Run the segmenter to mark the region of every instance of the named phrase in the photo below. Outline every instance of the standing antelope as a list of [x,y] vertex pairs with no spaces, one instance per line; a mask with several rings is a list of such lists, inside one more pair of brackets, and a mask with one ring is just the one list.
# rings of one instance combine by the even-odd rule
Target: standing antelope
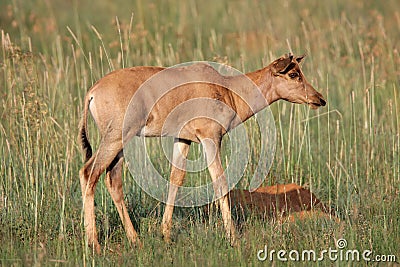
[[[129,240],[134,244],[139,244],[139,239],[130,219],[124,201],[122,182],[123,147],[126,142],[126,136],[171,136],[175,137],[170,179],[171,184],[162,222],[162,232],[165,240],[169,243],[175,197],[179,186],[183,184],[187,156],[191,142],[202,143],[206,157],[209,171],[213,181],[222,180],[222,187],[214,186],[214,190],[221,190],[219,202],[226,234],[232,245],[236,242],[236,236],[226,189],[224,170],[221,164],[220,154],[221,142],[223,135],[270,104],[280,99],[295,103],[305,103],[315,109],[326,104],[322,95],[307,82],[299,66],[304,57],[295,57],[289,54],[274,61],[265,68],[243,75],[256,86],[250,87],[234,76],[223,76],[207,64],[201,63],[186,67],[174,68],[165,73],[164,83],[168,85],[168,81],[186,76],[195,75],[195,81],[209,80],[210,77],[219,82],[213,84],[204,82],[192,83],[183,83],[178,87],[166,92],[154,103],[152,97],[160,94],[158,86],[148,86],[132,107],[130,101],[138,90],[150,77],[167,69],[160,67],[134,67],[115,71],[102,78],[90,89],[85,98],[83,114],[80,130],[80,137],[85,157],[85,164],[79,173],[83,200],[84,222],[88,244],[100,253],[100,245],[98,241],[95,223],[94,200],[95,187],[101,174],[106,171],[105,183],[117,209]],[[183,103],[196,103],[189,100],[200,99],[211,99],[210,105],[193,105],[188,108],[175,112],[175,118],[192,113],[201,115],[201,110],[208,110],[219,115],[218,122],[205,116],[196,116],[182,125],[174,124],[175,120],[171,120],[167,128],[163,126],[170,113]],[[93,154],[87,135],[87,119],[89,109],[102,137],[98,150]],[[233,86],[236,90],[229,90],[227,86]],[[216,100],[223,105],[213,104]],[[131,119],[124,119],[127,114]]]

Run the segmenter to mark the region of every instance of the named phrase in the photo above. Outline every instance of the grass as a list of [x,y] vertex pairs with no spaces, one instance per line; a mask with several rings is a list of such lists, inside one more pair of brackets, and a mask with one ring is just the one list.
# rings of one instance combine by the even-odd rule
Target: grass
[[[335,240],[345,238],[350,249],[373,250],[375,254],[391,254],[400,257],[400,210],[400,95],[399,91],[400,47],[400,4],[396,1],[328,1],[321,5],[320,1],[284,1],[267,3],[255,1],[160,1],[128,3],[119,0],[110,2],[5,0],[0,3],[1,46],[0,51],[0,137],[0,260],[2,265],[193,265],[265,265],[269,262],[259,262],[256,256],[266,243],[270,249],[317,249],[335,247]],[[201,210],[195,208],[177,209],[174,215],[174,242],[170,247],[164,243],[159,232],[163,206],[140,190],[126,170],[124,174],[126,198],[132,218],[144,243],[142,251],[129,248],[116,211],[103,183],[99,183],[96,196],[97,215],[101,244],[106,247],[102,256],[95,256],[84,244],[78,172],[82,163],[76,136],[85,92],[98,79],[113,69],[137,65],[158,65],[169,66],[186,61],[207,60],[226,63],[244,72],[258,69],[289,50],[309,54],[303,68],[308,80],[327,97],[328,106],[313,112],[306,107],[279,102],[271,106],[276,122],[278,140],[274,162],[266,184],[295,182],[308,185],[315,194],[325,202],[335,207],[344,219],[341,225],[320,219],[281,224],[250,217],[245,220],[239,248],[230,248],[224,238],[220,217],[204,220]],[[90,136],[94,144],[98,143],[95,127],[91,122]],[[245,176],[240,185],[245,186],[249,177]],[[202,179],[207,179],[207,173],[201,173]],[[329,260],[320,265],[332,265]],[[346,266],[349,262],[334,262]],[[169,167],[162,167],[166,174]]]

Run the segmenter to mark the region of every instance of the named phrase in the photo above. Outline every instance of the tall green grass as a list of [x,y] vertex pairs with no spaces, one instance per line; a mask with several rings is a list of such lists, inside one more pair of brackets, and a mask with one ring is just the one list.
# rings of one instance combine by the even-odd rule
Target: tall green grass
[[[79,1],[6,0],[0,3],[0,23],[1,37],[0,60],[1,115],[0,132],[0,260],[3,265],[109,265],[114,264],[151,265],[258,265],[256,254],[266,244],[275,249],[314,249],[334,247],[336,239],[345,237],[350,249],[371,249],[377,254],[393,254],[400,258],[399,208],[400,204],[400,105],[399,80],[400,4],[393,0],[383,2],[369,1],[284,1],[267,3],[256,1],[162,1],[129,3],[118,1],[99,3]],[[76,136],[85,92],[99,78],[114,69],[138,65],[158,65],[169,66],[186,61],[205,60],[227,63],[244,72],[260,68],[287,51],[308,54],[303,70],[310,82],[326,96],[329,105],[314,112],[307,107],[280,102],[271,106],[275,118],[278,136],[277,151],[267,184],[295,182],[309,187],[325,202],[335,207],[343,220],[342,224],[321,220],[282,224],[251,217],[245,221],[239,248],[230,248],[224,236],[219,217],[205,220],[200,209],[177,209],[174,215],[174,245],[165,245],[159,233],[163,206],[140,190],[125,169],[124,175],[126,199],[133,220],[145,245],[142,250],[130,249],[116,211],[102,181],[98,186],[96,200],[100,241],[105,248],[102,256],[95,256],[85,247],[81,210],[81,196],[78,175],[82,162]],[[90,138],[95,145],[100,140],[91,121]],[[162,169],[168,174],[168,167],[164,161]],[[205,181],[209,175],[205,172],[200,175]],[[197,147],[191,156],[199,157]],[[250,178],[245,176],[241,186]]]

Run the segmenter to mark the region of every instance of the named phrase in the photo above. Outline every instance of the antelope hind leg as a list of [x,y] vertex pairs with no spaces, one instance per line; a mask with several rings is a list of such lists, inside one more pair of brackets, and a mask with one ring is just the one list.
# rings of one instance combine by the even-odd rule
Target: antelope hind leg
[[96,185],[100,176],[112,162],[122,148],[120,142],[115,141],[107,143],[107,147],[101,145],[96,153],[88,160],[80,171],[80,180],[82,195],[84,215],[84,224],[88,245],[93,247],[97,254],[101,254],[101,247],[98,241],[95,218],[94,195]]
[[123,155],[122,150],[116,157],[111,164],[107,169],[106,177],[105,182],[107,188],[111,196],[116,207],[120,217],[126,233],[128,239],[133,245],[137,245],[141,248],[141,244],[136,231],[134,228],[130,218],[124,201],[124,197],[122,181],[122,175]]

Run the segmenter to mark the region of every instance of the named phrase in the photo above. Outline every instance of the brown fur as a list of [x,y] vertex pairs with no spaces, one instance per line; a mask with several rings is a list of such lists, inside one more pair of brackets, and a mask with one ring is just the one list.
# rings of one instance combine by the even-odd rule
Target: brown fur
[[279,194],[284,193],[295,190],[302,189],[302,187],[296,184],[292,183],[290,184],[276,184],[278,185],[260,187],[255,190],[255,192],[265,193],[274,194]]
[[326,206],[309,190],[295,184],[286,184],[282,185],[268,186],[258,188],[255,192],[250,192],[247,190],[232,190],[229,194],[232,207],[241,210],[246,210],[254,212],[258,214],[275,217],[280,216],[286,217],[295,213],[301,213],[300,218],[305,216],[305,211],[319,210],[324,213],[334,215],[334,211]]
[[[169,69],[158,67],[134,67],[115,71],[100,79],[88,92],[84,101],[83,116],[80,131],[80,138],[85,158],[85,164],[80,171],[80,178],[83,202],[84,222],[88,244],[92,246],[96,252],[101,253],[95,224],[94,195],[96,185],[101,174],[106,170],[106,184],[123,223],[129,240],[134,244],[139,244],[138,235],[133,227],[125,206],[122,187],[121,167],[123,160],[123,136],[128,139],[136,135],[147,136],[162,136],[166,135],[176,137],[174,149],[179,148],[180,153],[174,153],[173,161],[176,165],[171,167],[171,183],[177,186],[183,185],[187,152],[191,142],[201,142],[208,158],[213,158],[209,155],[216,155],[213,161],[208,160],[208,167],[213,181],[224,175],[220,157],[221,139],[225,133],[275,101],[282,99],[295,103],[305,103],[314,108],[325,105],[325,99],[307,81],[301,71],[299,64],[303,57],[295,57],[291,55],[279,58],[265,68],[246,74],[246,77],[253,81],[259,90],[249,85],[244,77],[232,77],[222,76],[210,66],[202,63],[189,66]],[[166,241],[170,241],[170,231],[172,224],[172,213],[177,187],[171,186],[162,224],[162,230]],[[231,219],[231,214],[227,196],[222,196],[219,201],[227,237],[233,245],[235,241],[235,229]],[[102,140],[97,150],[93,155],[87,134],[86,122],[89,110],[100,132]],[[172,111],[181,104],[197,98],[216,100],[226,105],[198,105],[190,106],[179,112],[171,123],[163,127]],[[213,79],[215,84],[199,82],[181,85],[157,99],[161,91],[175,81],[185,81],[185,79],[200,81]],[[146,91],[135,94],[140,86],[156,73],[161,75],[161,79]],[[219,123],[203,117],[203,110],[218,115]],[[183,125],[178,124],[178,119],[188,114],[196,118]],[[227,193],[226,182],[219,185],[215,185],[215,189],[220,189],[223,195]],[[134,95],[138,97],[134,105],[128,105]],[[129,115],[124,127],[125,114]]]

